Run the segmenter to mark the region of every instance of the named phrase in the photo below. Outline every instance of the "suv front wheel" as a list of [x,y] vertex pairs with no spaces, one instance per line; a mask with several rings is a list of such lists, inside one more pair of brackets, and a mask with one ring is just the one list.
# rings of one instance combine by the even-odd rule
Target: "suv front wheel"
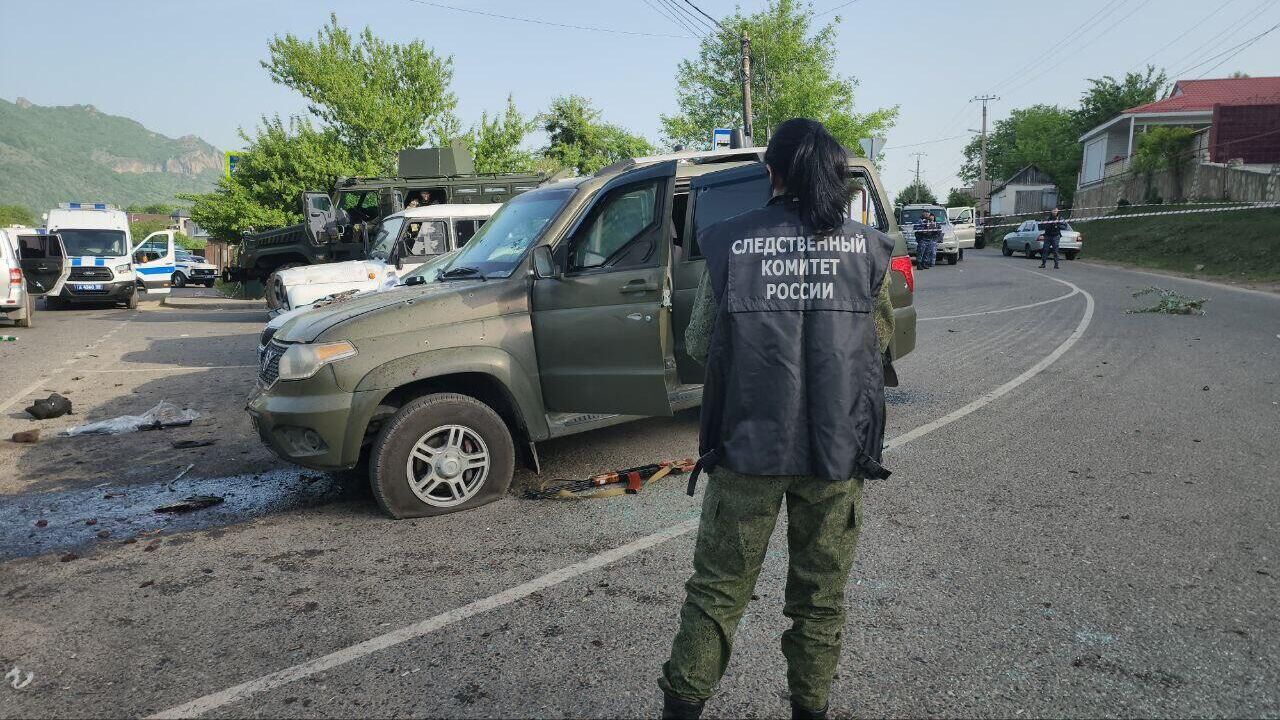
[[386,423],[374,445],[370,458],[370,480],[374,496],[384,511],[396,518],[432,516],[473,508],[500,499],[508,489],[514,472],[514,446],[510,432],[501,417],[490,407],[472,397],[442,392],[419,398],[406,404]]

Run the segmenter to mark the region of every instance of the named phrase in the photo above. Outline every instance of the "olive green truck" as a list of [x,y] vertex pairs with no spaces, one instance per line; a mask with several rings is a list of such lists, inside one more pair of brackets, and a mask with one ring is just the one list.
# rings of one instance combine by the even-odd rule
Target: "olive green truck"
[[[509,487],[517,459],[537,469],[536,442],[649,416],[664,416],[700,404],[704,368],[685,352],[683,337],[705,262],[695,242],[700,228],[764,204],[770,192],[759,148],[669,155],[625,161],[591,175],[547,184],[510,199],[440,272],[409,278],[403,286],[304,312],[276,331],[262,354],[259,382],[246,407],[262,440],[284,459],[316,469],[350,468],[367,461],[373,493],[384,510],[396,517],[435,515],[474,507],[501,497]],[[915,346],[913,279],[904,240],[893,223],[886,196],[873,166],[862,158],[850,158],[854,216],[894,236],[896,244],[890,277],[896,320],[890,356],[901,357]]]

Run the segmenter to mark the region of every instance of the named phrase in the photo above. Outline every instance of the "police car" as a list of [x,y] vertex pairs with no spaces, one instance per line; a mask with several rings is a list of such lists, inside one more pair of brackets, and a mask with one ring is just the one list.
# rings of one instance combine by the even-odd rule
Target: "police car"
[[175,249],[175,268],[171,278],[172,287],[179,288],[189,285],[201,285],[212,288],[218,275],[217,266],[206,262],[204,258],[184,249]]

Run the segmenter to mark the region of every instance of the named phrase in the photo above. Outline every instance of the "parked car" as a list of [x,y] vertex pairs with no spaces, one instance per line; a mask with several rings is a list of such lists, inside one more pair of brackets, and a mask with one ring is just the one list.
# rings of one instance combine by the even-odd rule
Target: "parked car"
[[300,266],[277,271],[270,279],[267,291],[275,301],[270,304],[274,309],[284,311],[309,305],[320,298],[351,290],[364,291],[398,284],[401,277],[433,258],[465,245],[492,214],[499,208],[500,204],[443,204],[415,207],[391,214],[381,220],[369,246],[368,259]]
[[54,297],[60,292],[69,275],[71,266],[60,237],[44,230],[15,225],[0,230],[0,277],[6,282],[0,289],[0,316],[10,319],[18,327],[32,327],[34,323],[35,297],[42,296]]
[[[905,238],[908,253],[912,256],[917,256],[917,245],[914,233],[914,224],[922,219],[926,213],[931,214],[940,227],[942,235],[937,243],[936,258],[950,265],[954,265],[963,258],[963,251],[960,245],[954,228],[948,218],[946,209],[938,205],[915,204],[903,206],[900,210],[900,226]],[[969,245],[972,248],[972,238]]]
[[[1005,257],[1011,256],[1016,252],[1023,252],[1029,258],[1037,257],[1043,249],[1043,223],[1036,220],[1027,220],[1012,232],[1005,235],[1002,242],[1002,252]],[[1074,260],[1082,250],[1083,235],[1071,228],[1070,223],[1064,223],[1058,251],[1068,260]]]
[[[312,468],[351,468],[366,454],[374,497],[394,517],[434,515],[475,507],[505,495],[517,458],[537,468],[536,442],[650,416],[663,416],[701,403],[704,367],[686,352],[683,337],[705,263],[696,241],[700,228],[760,205],[770,189],[760,147],[737,150],[681,153],[619,162],[594,174],[542,186],[510,199],[430,282],[408,284],[302,312],[277,330],[263,353],[258,386],[245,407],[264,443],[281,458]],[[894,236],[896,245],[889,274],[897,324],[888,355],[899,358],[915,346],[914,278],[903,238],[894,226],[876,170],[865,158],[849,157],[851,180],[868,201],[868,223]]]
[[179,288],[189,285],[201,285],[212,288],[218,276],[217,266],[206,262],[204,258],[184,249],[176,249],[174,271],[171,278],[171,286]]

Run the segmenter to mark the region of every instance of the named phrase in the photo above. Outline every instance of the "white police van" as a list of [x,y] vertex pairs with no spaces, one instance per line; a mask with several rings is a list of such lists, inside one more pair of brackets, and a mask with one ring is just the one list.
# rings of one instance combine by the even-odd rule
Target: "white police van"
[[167,293],[175,266],[174,231],[165,230],[150,234],[140,243],[133,245],[127,214],[114,206],[103,203],[67,202],[47,213],[46,222],[47,231],[60,236],[70,262],[70,273],[59,294],[47,296],[46,301],[51,308],[69,304],[113,302],[136,308],[139,288],[146,292]]

